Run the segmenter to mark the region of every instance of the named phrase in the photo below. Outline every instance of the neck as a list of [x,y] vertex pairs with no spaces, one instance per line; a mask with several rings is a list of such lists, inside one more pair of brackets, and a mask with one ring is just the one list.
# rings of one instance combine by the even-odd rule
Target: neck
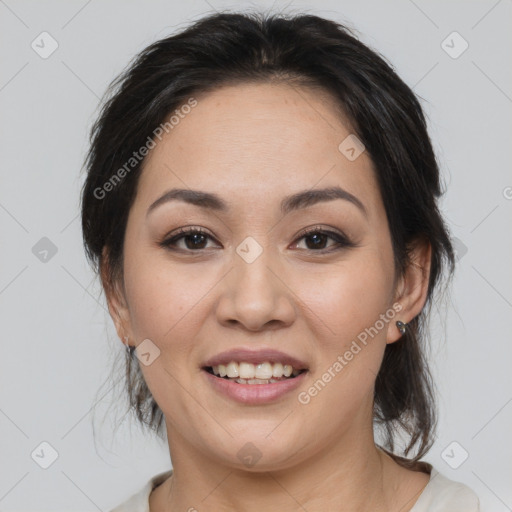
[[243,510],[247,512],[259,512],[263,510],[278,510],[284,512],[300,510],[335,510],[343,504],[343,512],[356,512],[370,510],[377,512],[392,510],[398,489],[397,464],[374,445],[373,432],[370,428],[365,436],[361,431],[346,434],[341,441],[327,445],[311,457],[305,457],[291,467],[261,472],[237,469],[208,458],[174,431],[168,433],[168,438],[173,440],[170,450],[173,455],[173,476],[153,492],[150,499],[151,512],[172,512],[178,510],[199,510],[204,509],[222,511]]

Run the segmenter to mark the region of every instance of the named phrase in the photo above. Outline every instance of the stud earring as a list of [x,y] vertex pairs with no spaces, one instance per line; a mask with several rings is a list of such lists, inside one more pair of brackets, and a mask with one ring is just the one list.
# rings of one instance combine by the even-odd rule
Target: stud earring
[[407,323],[405,323],[401,321],[397,321],[396,324],[399,331],[402,335],[406,333]]

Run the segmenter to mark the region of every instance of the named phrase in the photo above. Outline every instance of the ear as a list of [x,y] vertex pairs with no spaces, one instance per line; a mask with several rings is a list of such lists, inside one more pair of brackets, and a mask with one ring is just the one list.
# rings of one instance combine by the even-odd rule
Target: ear
[[396,289],[395,303],[399,303],[401,307],[387,333],[387,343],[392,343],[400,339],[402,335],[398,329],[395,322],[398,320],[407,323],[414,319],[421,311],[425,304],[427,296],[430,273],[431,261],[431,243],[425,238],[419,238],[410,246],[409,253],[409,263],[403,275],[399,278]]
[[129,344],[129,340],[133,340],[129,311],[125,296],[123,284],[116,280],[112,277],[108,250],[105,246],[102,252],[102,256],[100,264],[100,275],[107,302],[110,315],[113,321],[119,338],[125,345]]

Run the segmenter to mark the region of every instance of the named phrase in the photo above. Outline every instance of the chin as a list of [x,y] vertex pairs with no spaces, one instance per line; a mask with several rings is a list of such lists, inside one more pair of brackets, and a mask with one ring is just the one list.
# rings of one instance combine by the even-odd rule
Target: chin
[[[229,441],[225,451],[221,454],[217,454],[218,458],[225,459],[227,465],[236,467],[236,469],[248,471],[256,473],[280,470],[286,469],[290,465],[290,460],[301,449],[298,447],[304,443],[304,439],[299,436],[296,441],[294,436],[290,436],[289,431],[285,433],[276,433],[271,436],[268,435],[279,423],[282,419],[277,422],[273,422],[271,428],[266,429],[263,434],[256,434],[240,436],[235,435]],[[217,458],[214,454],[212,458]]]

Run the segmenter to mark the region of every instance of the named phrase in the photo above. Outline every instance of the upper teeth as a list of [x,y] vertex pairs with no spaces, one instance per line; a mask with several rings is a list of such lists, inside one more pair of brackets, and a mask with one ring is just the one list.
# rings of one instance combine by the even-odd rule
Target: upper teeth
[[226,365],[221,364],[212,367],[213,373],[222,377],[249,379],[265,379],[285,377],[289,377],[293,374],[295,376],[301,372],[290,365],[285,365],[278,363],[263,362],[255,365],[251,363],[242,362],[238,363],[233,361]]

